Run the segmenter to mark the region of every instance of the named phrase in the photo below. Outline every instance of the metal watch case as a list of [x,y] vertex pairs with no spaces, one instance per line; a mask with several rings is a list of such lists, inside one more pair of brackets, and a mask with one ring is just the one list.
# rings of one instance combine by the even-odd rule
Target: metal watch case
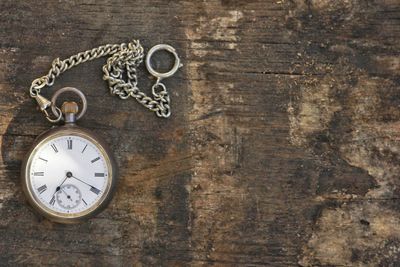
[[[73,123],[69,123],[64,125],[53,128],[43,133],[37,137],[27,154],[23,162],[21,171],[22,187],[27,199],[30,204],[38,214],[47,218],[52,221],[60,223],[77,223],[82,222],[96,215],[105,209],[111,200],[115,190],[118,177],[118,170],[112,153],[108,146],[101,137],[92,132]],[[96,205],[80,213],[68,214],[59,213],[39,204],[40,202],[32,192],[32,189],[30,185],[29,168],[34,152],[39,148],[42,143],[56,137],[63,136],[66,135],[73,135],[82,137],[88,139],[96,145],[101,151],[105,155],[106,163],[110,173],[106,191]]]

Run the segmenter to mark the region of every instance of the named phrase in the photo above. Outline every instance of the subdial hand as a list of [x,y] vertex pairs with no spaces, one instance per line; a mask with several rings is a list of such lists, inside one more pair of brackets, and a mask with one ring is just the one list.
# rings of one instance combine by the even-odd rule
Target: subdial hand
[[66,193],[62,188],[61,191],[67,196],[67,200],[68,198],[71,202],[72,201],[71,196]]

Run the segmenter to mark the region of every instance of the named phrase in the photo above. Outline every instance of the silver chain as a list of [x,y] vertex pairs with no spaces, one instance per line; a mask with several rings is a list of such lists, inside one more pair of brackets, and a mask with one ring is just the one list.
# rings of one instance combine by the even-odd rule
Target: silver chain
[[[152,92],[153,98],[148,96],[137,87],[138,80],[137,77],[137,67],[142,63],[144,56],[144,50],[138,39],[131,42],[118,44],[106,44],[77,54],[63,60],[56,58],[52,63],[52,67],[46,75],[36,79],[32,82],[30,89],[30,95],[34,98],[42,97],[40,94],[42,88],[46,86],[52,86],[56,78],[66,71],[82,63],[106,56],[111,55],[102,69],[104,73],[103,79],[108,82],[111,95],[116,95],[122,99],[126,99],[132,97],[148,109],[155,112],[157,116],[167,118],[170,116],[170,98],[168,93],[164,84],[160,82],[162,78],[168,77],[174,74],[177,69],[182,66],[173,48],[167,45],[158,45],[159,47],[147,55],[146,62],[146,66],[149,70],[157,79],[152,88]],[[169,76],[162,73],[155,72],[150,65],[151,54],[160,49],[166,49],[175,54],[175,64],[174,69],[170,71]],[[126,80],[122,77],[126,73]],[[43,111],[48,107],[41,107]],[[54,123],[55,120],[48,119]],[[47,117],[49,118],[47,112],[45,112]]]

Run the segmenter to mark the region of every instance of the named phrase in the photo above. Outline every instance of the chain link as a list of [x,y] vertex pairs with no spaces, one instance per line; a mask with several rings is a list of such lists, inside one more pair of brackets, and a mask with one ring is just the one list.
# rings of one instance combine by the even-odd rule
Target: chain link
[[[144,50],[137,39],[131,42],[119,44],[108,44],[79,53],[63,60],[56,58],[52,63],[52,67],[46,75],[36,79],[32,82],[30,89],[30,95],[34,98],[40,94],[42,88],[46,86],[52,86],[56,78],[66,71],[82,63],[106,56],[111,55],[102,69],[104,73],[103,79],[108,82],[110,93],[117,96],[122,99],[126,99],[132,97],[148,109],[155,112],[157,116],[167,118],[170,116],[170,99],[167,91],[165,85],[160,82],[160,79],[153,85],[152,90],[153,98],[148,96],[137,87],[138,80],[137,77],[137,67],[142,63],[144,56]],[[124,72],[126,75],[126,80],[123,79]],[[158,87],[162,89],[157,91]]]

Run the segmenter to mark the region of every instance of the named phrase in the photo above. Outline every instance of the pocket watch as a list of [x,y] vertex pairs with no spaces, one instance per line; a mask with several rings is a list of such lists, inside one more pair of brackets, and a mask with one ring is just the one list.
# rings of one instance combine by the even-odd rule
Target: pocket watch
[[[55,222],[62,223],[75,223],[84,221],[94,216],[103,210],[111,200],[116,187],[118,172],[117,167],[112,153],[105,141],[99,136],[88,129],[79,126],[75,123],[85,114],[87,107],[87,101],[85,95],[78,89],[71,87],[66,87],[56,91],[50,101],[40,94],[43,87],[52,85],[56,77],[65,71],[83,62],[107,55],[111,55],[103,69],[104,74],[103,78],[108,82],[111,94],[116,95],[123,99],[132,97],[162,118],[168,118],[170,114],[170,100],[165,85],[160,81],[164,78],[172,76],[182,64],[173,47],[163,44],[154,46],[147,55],[145,64],[150,74],[158,78],[152,88],[153,97],[148,96],[137,88],[136,67],[143,61],[144,53],[139,41],[135,40],[127,44],[106,45],[82,52],[63,60],[57,59],[53,61],[52,67],[48,74],[33,81],[30,90],[30,94],[37,102],[39,107],[49,121],[53,123],[64,122],[62,126],[55,127],[39,135],[24,159],[21,172],[22,180],[22,187],[29,203],[37,213]],[[169,72],[161,73],[155,71],[151,65],[151,55],[158,50],[167,50],[175,56],[175,64]],[[59,109],[56,104],[58,97],[65,92],[77,94],[83,103],[80,111],[77,103],[72,101],[65,101]]]
[[66,124],[51,129],[45,132],[38,137],[29,151],[22,165],[22,181],[23,189],[31,205],[42,215],[54,221],[63,223],[78,222],[91,217],[104,209],[109,202],[114,191],[117,179],[117,168],[111,151],[101,137],[86,129],[76,125],[76,120],[82,117],[86,109],[86,99],[82,92],[75,88],[66,87],[57,91],[52,100],[55,104],[58,96],[63,93],[68,91],[78,94],[82,100],[83,106],[82,111],[78,113],[78,106],[76,102],[64,102],[60,110]]

